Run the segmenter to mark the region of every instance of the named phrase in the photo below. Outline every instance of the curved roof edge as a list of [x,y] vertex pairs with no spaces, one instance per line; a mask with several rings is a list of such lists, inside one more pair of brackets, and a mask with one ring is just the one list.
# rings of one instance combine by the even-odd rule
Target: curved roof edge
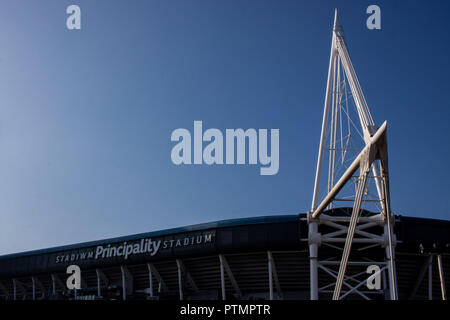
[[[166,229],[129,235],[72,244],[28,251],[8,254],[0,256],[0,260],[4,260],[29,256],[43,254],[53,253],[75,249],[79,249],[101,245],[118,242],[137,240],[143,238],[158,237],[211,229],[250,225],[272,223],[301,222],[299,221],[307,216],[304,212],[299,214],[277,215],[264,216],[241,218],[229,219],[180,227]],[[450,227],[450,220],[426,218],[410,217],[399,215],[395,216],[400,221],[428,225],[437,225],[446,228]]]
[[249,225],[267,223],[273,223],[294,222],[300,220],[298,219],[306,214],[293,214],[289,215],[277,215],[241,218],[221,220],[213,222],[203,223],[181,227],[172,228],[155,231],[140,233],[126,236],[122,236],[73,244],[34,250],[22,252],[3,255],[0,256],[0,260],[3,260],[33,255],[50,253],[88,247],[96,246],[110,243],[136,240],[142,238],[158,237],[163,236],[188,232],[211,229],[218,228],[223,228],[244,225]]

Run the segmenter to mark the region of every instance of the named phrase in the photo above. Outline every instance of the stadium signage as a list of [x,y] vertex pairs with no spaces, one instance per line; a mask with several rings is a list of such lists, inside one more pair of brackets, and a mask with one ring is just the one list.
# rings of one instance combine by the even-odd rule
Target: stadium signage
[[57,263],[73,262],[85,260],[96,260],[120,257],[126,260],[133,255],[140,255],[155,256],[161,251],[177,248],[189,247],[203,245],[214,242],[215,238],[215,231],[211,231],[206,233],[180,237],[175,237],[171,239],[161,239],[143,238],[133,241],[125,241],[121,243],[115,243],[104,245],[99,245],[94,248],[90,248],[76,252],[64,253],[56,256],[55,261]]

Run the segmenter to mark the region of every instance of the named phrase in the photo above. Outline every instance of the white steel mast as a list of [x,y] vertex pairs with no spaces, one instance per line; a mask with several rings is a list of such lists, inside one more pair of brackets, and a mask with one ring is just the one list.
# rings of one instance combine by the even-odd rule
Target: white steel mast
[[[309,233],[308,238],[310,253],[310,278],[311,300],[318,300],[320,292],[331,293],[329,284],[319,288],[319,271],[332,277],[335,281],[332,299],[344,299],[348,294],[356,294],[365,299],[370,299],[370,294],[379,292],[362,292],[366,277],[359,281],[357,276],[364,276],[362,271],[352,276],[346,274],[348,266],[367,266],[374,264],[379,266],[381,275],[387,271],[389,280],[389,299],[397,300],[397,292],[394,249],[396,240],[393,231],[394,217],[390,211],[386,122],[379,127],[375,125],[348,52],[344,37],[344,33],[336,9],[335,14],[321,133],[311,210],[308,214]],[[355,260],[350,259],[352,244],[359,244],[358,251],[360,253],[378,246],[385,248],[385,260],[377,263],[362,257]],[[340,201],[353,201],[353,211],[347,216],[324,215],[324,210],[333,208]],[[319,247],[323,245],[334,248],[342,255],[340,261],[319,261]],[[349,142],[356,137],[349,131],[352,126],[360,134],[362,145],[350,165],[347,165],[350,151]],[[370,216],[361,216],[362,206],[370,202],[378,206],[380,212]],[[328,156],[328,185],[321,187],[321,180],[325,156]],[[354,189],[351,199],[337,197],[346,185],[350,185],[354,182]],[[351,113],[348,106],[351,97],[359,120],[359,126],[349,118]],[[370,184],[368,180],[374,181],[376,196],[369,200],[369,190]],[[344,137],[343,128],[347,122],[348,134]],[[321,226],[326,226],[326,234],[319,233]],[[339,168],[346,170],[337,178]],[[319,198],[321,189],[325,189],[323,198]],[[343,285],[348,291],[342,292]],[[332,266],[338,267],[337,271]]]

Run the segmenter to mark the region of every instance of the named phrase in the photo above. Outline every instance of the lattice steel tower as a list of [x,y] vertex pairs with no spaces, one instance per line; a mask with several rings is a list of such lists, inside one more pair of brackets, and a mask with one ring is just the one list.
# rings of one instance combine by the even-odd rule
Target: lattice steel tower
[[[395,264],[395,249],[396,239],[393,231],[394,217],[390,211],[386,122],[379,127],[374,122],[350,58],[345,41],[343,29],[339,21],[336,9],[333,31],[322,126],[311,211],[307,215],[309,230],[308,239],[310,255],[310,292],[312,300],[329,297],[337,300],[353,295],[366,299],[378,298],[397,299],[397,290]],[[369,275],[366,268],[371,265],[376,265],[374,277],[383,281],[381,287],[368,289],[366,285]],[[379,252],[378,262],[368,258],[367,252]],[[326,251],[327,260],[319,254]],[[350,207],[353,203],[353,209],[343,209]],[[321,178],[326,174],[326,180]]]

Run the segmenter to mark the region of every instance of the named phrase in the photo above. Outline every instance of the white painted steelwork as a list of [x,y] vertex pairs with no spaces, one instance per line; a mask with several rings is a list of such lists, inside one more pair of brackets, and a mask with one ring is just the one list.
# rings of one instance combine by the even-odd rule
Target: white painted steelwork
[[[320,292],[329,293],[331,291],[319,288],[319,270],[335,279],[332,298],[336,300],[344,298],[353,293],[365,299],[371,298],[361,291],[363,281],[358,282],[356,286],[350,285],[348,280],[353,278],[347,274],[347,266],[368,261],[352,261],[351,254],[352,244],[365,245],[365,247],[358,247],[359,252],[376,247],[385,248],[385,262],[379,264],[381,270],[388,269],[389,296],[393,300],[397,300],[397,290],[395,264],[395,246],[396,240],[392,226],[394,218],[390,210],[387,141],[387,122],[383,123],[381,127],[376,126],[371,114],[349,55],[344,37],[344,33],[336,9],[333,30],[323,117],[311,210],[308,215],[309,232],[308,237],[310,256],[310,298],[317,301]],[[323,245],[336,249],[341,256],[338,271],[331,269],[320,261],[319,248]],[[324,210],[338,208],[338,203],[343,201],[352,201],[354,205],[350,216],[322,216]],[[364,217],[360,215],[368,204],[376,207],[380,213],[374,216]],[[326,153],[328,157],[327,185],[321,186],[322,172]],[[353,181],[354,188],[350,197],[342,196],[344,188],[348,188]],[[353,101],[358,120],[353,122],[349,105]],[[377,195],[371,199],[370,185],[373,180]],[[358,135],[361,148],[351,148]],[[358,152],[348,167],[347,163],[351,158],[351,153]],[[320,190],[325,189],[325,196],[320,200]],[[327,233],[321,234],[322,226],[326,226]],[[349,290],[342,294],[342,286],[346,286]],[[345,169],[341,176],[337,175]],[[354,129],[357,134],[351,133]]]

